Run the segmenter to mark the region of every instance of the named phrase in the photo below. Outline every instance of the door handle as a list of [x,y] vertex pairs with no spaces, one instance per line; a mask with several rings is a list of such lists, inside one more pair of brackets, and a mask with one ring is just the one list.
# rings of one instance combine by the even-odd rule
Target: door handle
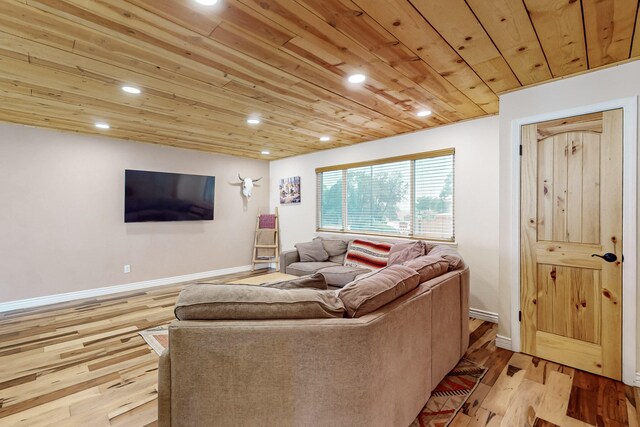
[[615,254],[611,253],[606,253],[603,255],[593,254],[590,256],[594,257],[598,257],[608,262],[614,262],[617,260],[617,256]]

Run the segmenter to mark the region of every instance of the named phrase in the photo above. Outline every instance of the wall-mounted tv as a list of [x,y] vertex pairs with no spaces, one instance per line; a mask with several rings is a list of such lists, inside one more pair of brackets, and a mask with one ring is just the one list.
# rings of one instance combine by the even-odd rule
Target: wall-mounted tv
[[125,223],[142,222],[182,221],[214,220],[214,206],[215,176],[205,176],[134,170],[125,170]]

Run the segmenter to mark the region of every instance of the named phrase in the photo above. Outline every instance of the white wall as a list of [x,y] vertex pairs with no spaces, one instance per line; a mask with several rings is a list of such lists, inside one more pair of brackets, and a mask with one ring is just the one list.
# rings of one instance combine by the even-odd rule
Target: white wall
[[512,197],[513,186],[519,183],[511,181],[512,172],[512,157],[516,147],[511,135],[512,121],[545,113],[570,109],[622,98],[640,95],[640,60],[599,71],[538,86],[500,96],[500,230],[500,262],[499,285],[499,334],[511,338],[510,318],[510,305],[513,268],[518,264],[518,255],[511,250],[514,237],[512,233],[513,222]]
[[[270,201],[272,207],[279,206],[282,244],[284,249],[292,249],[295,243],[310,240],[315,235],[316,207],[316,181],[315,168],[332,165],[356,162],[452,147],[456,149],[455,164],[455,219],[457,248],[471,268],[471,307],[497,313],[498,247],[498,117],[490,117],[355,145],[271,162],[270,171]],[[278,186],[278,179],[301,175],[301,203],[296,205],[279,205]]]
[[[24,299],[248,265],[251,259],[257,210],[268,208],[268,183],[256,188],[246,210],[243,203],[237,176],[268,176],[268,162],[180,149],[0,123],[0,266],[0,302]],[[149,223],[124,223],[124,169],[137,169],[216,176],[215,221]],[[131,264],[131,274],[122,273],[124,264]]]

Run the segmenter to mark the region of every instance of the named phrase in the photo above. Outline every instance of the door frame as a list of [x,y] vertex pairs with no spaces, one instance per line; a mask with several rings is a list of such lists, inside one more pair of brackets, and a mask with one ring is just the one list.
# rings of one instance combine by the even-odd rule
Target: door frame
[[638,97],[634,96],[590,105],[561,110],[513,120],[511,124],[512,157],[511,161],[512,199],[511,207],[512,235],[511,260],[515,260],[510,282],[511,300],[511,350],[517,352],[521,351],[521,337],[519,315],[520,305],[520,187],[521,158],[519,152],[521,141],[521,126],[551,120],[621,108],[623,109],[623,251],[625,258],[623,264],[622,285],[623,295],[622,318],[622,381],[627,385],[640,386],[640,373],[636,373],[637,316],[636,312],[637,245],[637,143]]

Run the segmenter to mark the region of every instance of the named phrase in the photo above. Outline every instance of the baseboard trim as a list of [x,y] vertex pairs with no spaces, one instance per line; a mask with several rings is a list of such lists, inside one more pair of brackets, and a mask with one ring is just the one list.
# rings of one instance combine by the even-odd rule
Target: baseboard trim
[[636,372],[635,386],[638,387],[640,387],[640,372]]
[[512,342],[510,337],[505,337],[497,334],[496,339],[496,347],[497,347],[508,350],[512,350]]
[[124,292],[150,288],[197,280],[224,275],[250,271],[252,267],[251,265],[240,266],[228,268],[184,275],[150,280],[126,284],[72,292],[12,301],[0,303],[0,313],[29,308],[71,301],[81,299],[90,298]]
[[494,323],[498,323],[498,313],[495,313],[482,310],[478,309],[470,308],[469,312],[469,316],[477,319]]

